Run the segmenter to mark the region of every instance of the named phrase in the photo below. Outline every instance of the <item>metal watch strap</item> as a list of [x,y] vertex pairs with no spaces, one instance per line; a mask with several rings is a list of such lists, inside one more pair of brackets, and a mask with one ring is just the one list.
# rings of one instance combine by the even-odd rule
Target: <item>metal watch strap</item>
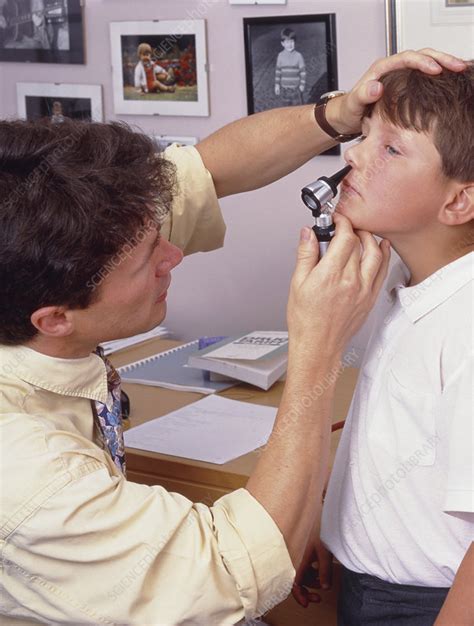
[[349,134],[342,134],[335,130],[328,122],[326,118],[325,111],[327,103],[331,98],[325,97],[323,96],[319,102],[314,106],[314,116],[317,123],[322,130],[327,134],[337,141],[341,143],[347,142],[359,137],[361,133]]

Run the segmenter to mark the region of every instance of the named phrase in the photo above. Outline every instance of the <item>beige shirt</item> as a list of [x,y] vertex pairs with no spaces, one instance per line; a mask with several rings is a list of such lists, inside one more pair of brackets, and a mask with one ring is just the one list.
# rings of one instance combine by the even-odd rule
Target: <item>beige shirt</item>
[[165,150],[164,155],[176,164],[179,193],[174,200],[172,210],[167,217],[161,229],[162,234],[187,254],[196,252],[213,250],[223,245],[225,230],[225,224],[221,214],[212,178],[208,170],[204,166],[199,153],[193,146],[180,146],[173,144]]
[[[52,624],[132,624],[138,626],[185,624],[232,624],[260,614],[286,598],[295,573],[282,534],[262,506],[244,488],[219,499],[212,507],[193,503],[179,494],[125,480],[107,453],[94,438],[91,399],[105,402],[107,390],[105,364],[95,355],[73,360],[48,357],[27,348],[0,346],[0,380],[1,504],[0,536],[2,567],[0,590],[0,623],[16,624],[12,617],[29,618]],[[167,231],[171,239],[187,251],[204,250],[221,245],[224,228],[211,178],[194,148],[169,148],[178,165],[182,193],[175,203]]]

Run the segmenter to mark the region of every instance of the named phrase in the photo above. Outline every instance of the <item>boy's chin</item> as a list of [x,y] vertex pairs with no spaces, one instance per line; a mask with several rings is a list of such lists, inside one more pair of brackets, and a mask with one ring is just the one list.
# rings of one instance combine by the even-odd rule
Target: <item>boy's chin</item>
[[345,203],[341,202],[337,206],[335,212],[342,215],[348,219],[354,229],[365,229],[361,222],[364,222],[361,218],[360,212],[358,212],[349,205]]
[[378,234],[374,231],[377,230],[376,226],[371,219],[364,218],[360,211],[352,210],[349,206],[343,205],[341,202],[341,205],[337,205],[336,212],[342,215],[347,218],[350,222],[354,230],[363,230],[369,232],[373,234]]

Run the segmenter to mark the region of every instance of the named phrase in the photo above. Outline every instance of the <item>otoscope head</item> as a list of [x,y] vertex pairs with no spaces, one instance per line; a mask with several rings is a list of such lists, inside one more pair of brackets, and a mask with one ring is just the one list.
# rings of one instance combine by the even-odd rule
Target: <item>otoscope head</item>
[[349,164],[343,168],[331,176],[327,177],[323,176],[308,185],[302,189],[302,199],[305,205],[311,210],[314,217],[318,217],[321,213],[322,207],[337,195],[337,186],[352,168]]
[[348,165],[343,168],[334,174],[330,177],[329,177],[335,186],[336,187],[338,186],[343,179],[349,172],[352,168],[352,165]]

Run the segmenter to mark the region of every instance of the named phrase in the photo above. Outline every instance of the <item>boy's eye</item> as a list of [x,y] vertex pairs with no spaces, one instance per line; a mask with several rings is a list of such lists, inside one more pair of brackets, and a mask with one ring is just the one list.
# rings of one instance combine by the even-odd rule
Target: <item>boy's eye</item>
[[362,141],[366,139],[366,135],[362,135],[364,134],[361,135],[357,138],[356,138],[355,142],[357,143],[361,143]]
[[385,147],[387,151],[391,156],[400,155],[401,153],[397,151],[394,147],[390,145],[386,145]]

